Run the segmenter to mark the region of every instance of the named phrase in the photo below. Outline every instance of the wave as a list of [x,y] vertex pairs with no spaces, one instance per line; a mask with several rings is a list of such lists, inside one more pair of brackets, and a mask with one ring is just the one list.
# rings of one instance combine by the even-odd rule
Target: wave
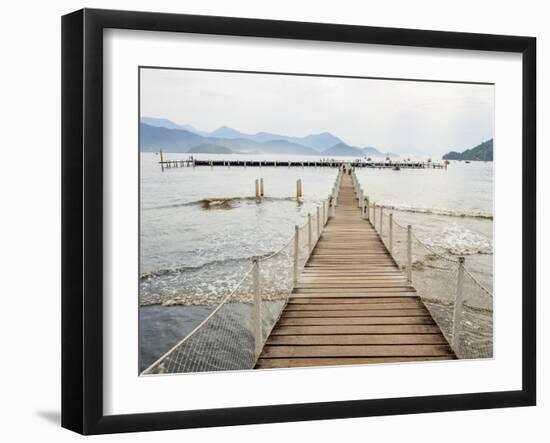
[[191,266],[184,266],[159,269],[157,270],[144,272],[140,274],[140,280],[145,280],[156,277],[168,276],[188,272],[198,272],[213,266],[225,264],[229,263],[248,262],[252,263],[253,256],[247,256],[245,257],[237,257],[215,260]]
[[142,281],[157,277],[169,276],[177,274],[193,272],[200,272],[212,267],[221,265],[226,266],[230,263],[237,265],[240,263],[252,265],[253,258],[256,257],[263,258],[268,257],[276,251],[274,250],[263,254],[238,257],[233,257],[209,261],[197,265],[166,268],[140,273],[140,281]]
[[489,213],[485,213],[480,211],[458,211],[440,208],[432,208],[414,207],[403,205],[395,204],[397,205],[381,205],[387,209],[400,211],[407,212],[440,215],[455,217],[479,218],[482,219],[493,220],[493,215]]
[[145,208],[149,210],[164,209],[193,206],[200,206],[204,209],[230,209],[241,203],[256,203],[266,201],[270,202],[279,201],[295,201],[295,197],[263,197],[259,200],[254,196],[246,196],[244,197],[218,197],[206,198],[194,201],[181,203],[176,203],[167,205],[163,205]]

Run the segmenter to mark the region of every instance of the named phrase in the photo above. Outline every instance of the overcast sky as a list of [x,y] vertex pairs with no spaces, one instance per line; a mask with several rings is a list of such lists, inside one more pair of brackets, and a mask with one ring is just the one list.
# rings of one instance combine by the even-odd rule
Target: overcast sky
[[253,133],[263,131],[292,136],[302,136],[328,131],[354,146],[373,146],[385,152],[408,153],[422,152],[435,156],[453,150],[461,151],[493,137],[494,115],[494,86],[364,79],[355,79],[174,70],[141,69],[141,116],[166,118],[180,124],[190,124],[200,130],[211,131],[221,126],[229,126],[242,132]]

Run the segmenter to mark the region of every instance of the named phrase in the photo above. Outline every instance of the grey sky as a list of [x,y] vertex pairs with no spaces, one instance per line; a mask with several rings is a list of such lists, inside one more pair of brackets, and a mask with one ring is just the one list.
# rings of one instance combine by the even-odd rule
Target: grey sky
[[407,153],[422,152],[436,156],[451,150],[464,150],[493,137],[494,115],[494,86],[381,80],[336,78],[151,69],[141,69],[141,116],[166,118],[180,124],[190,124],[201,130],[211,131],[221,126],[228,126],[243,132],[252,133],[263,131],[292,136],[301,136],[328,131],[354,146],[374,146],[386,152]]

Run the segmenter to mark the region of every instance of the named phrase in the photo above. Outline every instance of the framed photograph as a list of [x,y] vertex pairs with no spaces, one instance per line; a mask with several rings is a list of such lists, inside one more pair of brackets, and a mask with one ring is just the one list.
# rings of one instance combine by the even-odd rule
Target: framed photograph
[[62,17],[62,426],[83,434],[93,434],[523,406],[536,403],[536,101],[535,38],[236,18],[83,9]]

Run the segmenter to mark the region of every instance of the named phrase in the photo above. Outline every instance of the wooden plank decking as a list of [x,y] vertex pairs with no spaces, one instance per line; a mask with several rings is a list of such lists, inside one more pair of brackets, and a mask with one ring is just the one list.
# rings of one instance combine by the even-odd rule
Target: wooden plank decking
[[349,175],[343,175],[335,216],[330,219],[300,276],[280,319],[272,331],[257,361],[256,368],[273,368],[452,359],[456,358],[448,343],[414,289],[397,266],[370,222],[362,219]]

